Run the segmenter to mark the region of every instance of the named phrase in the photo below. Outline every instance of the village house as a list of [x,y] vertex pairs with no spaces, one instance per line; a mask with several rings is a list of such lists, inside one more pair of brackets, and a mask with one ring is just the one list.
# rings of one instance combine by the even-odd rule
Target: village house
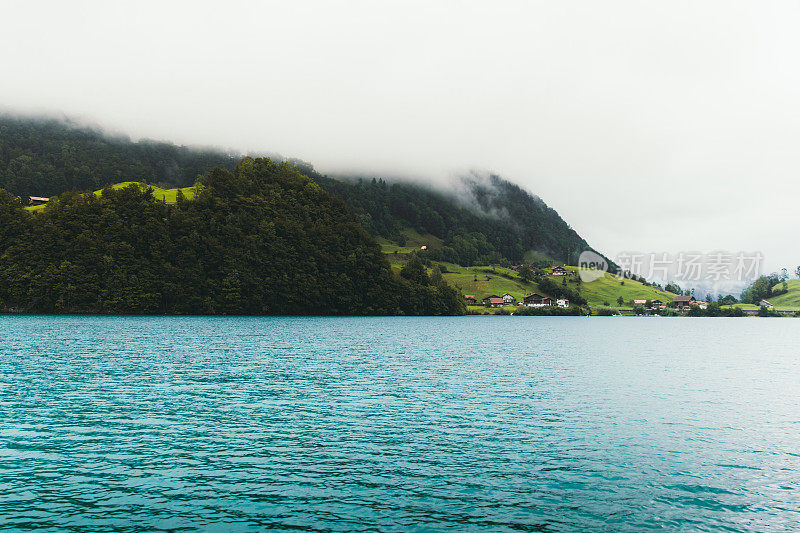
[[464,295],[465,303],[468,305],[477,305],[477,300],[475,296],[473,295]]
[[764,299],[763,299],[761,300],[760,300],[758,305],[763,308],[769,309],[770,310],[774,309],[774,305],[772,304],[768,301]]
[[637,300],[633,300],[633,304],[636,305],[646,306],[647,300],[641,299],[635,299]]
[[34,206],[43,205],[49,202],[49,198],[45,197],[41,197],[29,196],[29,205]]
[[689,306],[694,304],[697,300],[692,296],[687,296],[679,295],[674,298],[673,302],[678,309],[687,309]]
[[567,271],[564,267],[560,266],[557,266],[552,268],[551,273],[552,275],[557,276],[562,276],[567,275]]
[[516,298],[509,294],[510,293],[506,293],[501,296],[505,305],[514,305],[516,302]]
[[561,298],[563,299],[557,299],[557,306],[561,308],[568,308],[570,304],[568,299],[567,299]]
[[543,307],[552,305],[552,300],[544,296],[535,293],[531,293],[533,294],[526,295],[523,300],[524,305],[530,307]]
[[503,299],[499,297],[486,297],[483,301],[486,306],[492,308],[503,307],[504,303]]

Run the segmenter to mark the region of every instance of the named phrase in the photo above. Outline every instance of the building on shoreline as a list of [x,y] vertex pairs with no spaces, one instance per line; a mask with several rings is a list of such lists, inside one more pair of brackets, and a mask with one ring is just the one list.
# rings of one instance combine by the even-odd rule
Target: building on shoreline
[[504,306],[504,299],[496,296],[492,296],[483,299],[483,303],[488,307],[495,308]]
[[673,300],[673,302],[678,310],[685,310],[687,309],[696,302],[696,299],[692,296],[677,295]]
[[525,296],[523,300],[523,304],[528,307],[542,307],[554,305],[550,298],[534,293],[532,293]]

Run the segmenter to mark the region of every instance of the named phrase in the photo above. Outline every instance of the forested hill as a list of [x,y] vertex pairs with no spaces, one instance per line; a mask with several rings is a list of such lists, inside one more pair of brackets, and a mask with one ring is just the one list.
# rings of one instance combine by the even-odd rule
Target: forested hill
[[238,158],[234,155],[212,150],[198,150],[162,142],[146,141],[133,142],[127,137],[108,135],[98,130],[59,120],[39,118],[20,118],[0,114],[0,188],[19,196],[54,196],[70,190],[84,191],[100,189],[109,184],[132,180],[186,187],[214,167],[232,170]]
[[430,279],[417,258],[395,275],[378,247],[344,204],[287,163],[278,164],[268,159],[244,158],[232,172],[216,168],[199,180],[195,199],[188,201],[179,196],[174,206],[153,197],[152,190],[135,184],[119,189],[108,187],[99,195],[66,193],[39,212],[24,211],[21,201],[0,190],[0,310],[47,313],[228,314],[440,315],[464,313],[461,295],[441,279]]
[[[468,176],[449,193],[407,182],[369,179],[330,178],[316,173],[311,165],[296,162],[301,170],[328,191],[341,197],[354,212],[365,229],[375,237],[381,237],[402,246],[410,230],[433,237],[437,242],[427,250],[430,258],[464,265],[531,262],[544,258],[574,264],[579,254],[590,247],[557,213],[538,198],[497,176]],[[153,141],[133,142],[125,137],[110,137],[99,131],[58,120],[0,117],[0,187],[18,196],[55,196],[70,190],[86,191],[100,189],[109,184],[126,181],[143,181],[155,184],[181,187],[192,185],[198,177],[216,166],[230,171],[235,165],[234,156],[213,150],[202,151]]]
[[410,228],[421,234],[432,235],[441,241],[441,245],[427,251],[430,258],[465,265],[532,262],[532,258],[547,257],[574,265],[580,253],[591,248],[557,213],[540,199],[496,175],[466,177],[455,187],[458,191],[448,193],[405,182],[388,182],[382,179],[334,179],[315,175],[315,179],[328,190],[340,196],[356,212],[362,224],[373,234],[403,245],[405,240],[404,230]]

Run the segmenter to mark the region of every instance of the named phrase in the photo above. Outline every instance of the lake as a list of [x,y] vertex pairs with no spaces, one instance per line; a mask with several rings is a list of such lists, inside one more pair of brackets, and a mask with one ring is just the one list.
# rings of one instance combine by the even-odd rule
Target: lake
[[0,316],[0,525],[1,529],[241,531],[288,528],[345,531],[467,530],[532,531],[687,529],[709,531],[779,531],[796,529],[800,513],[800,321],[788,319],[541,317],[373,318],[48,317]]

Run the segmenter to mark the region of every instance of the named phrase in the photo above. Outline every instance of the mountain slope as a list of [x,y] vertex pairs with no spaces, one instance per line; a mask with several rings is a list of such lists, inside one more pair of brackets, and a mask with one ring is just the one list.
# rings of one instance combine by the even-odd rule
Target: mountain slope
[[427,254],[431,259],[466,265],[502,263],[522,263],[531,252],[560,262],[575,263],[581,252],[593,249],[557,213],[540,199],[528,193],[519,187],[495,175],[485,177],[471,176],[464,179],[458,185],[459,193],[448,193],[405,182],[388,182],[382,179],[359,180],[335,179],[319,175],[308,170],[325,189],[343,198],[356,213],[363,226],[374,235],[387,239],[390,244],[402,246],[406,243],[407,229],[432,236],[441,241],[441,245],[429,250]]
[[[327,191],[342,198],[371,236],[383,238],[389,246],[404,246],[409,234],[426,234],[435,245],[427,252],[431,259],[467,265],[532,262],[549,259],[574,265],[580,252],[591,248],[559,215],[539,198],[495,175],[470,175],[448,190],[439,190],[406,182],[388,182],[382,179],[335,179],[319,174],[309,164],[291,161]],[[231,170],[234,166],[234,156],[219,151],[194,149],[149,141],[133,142],[123,137],[110,137],[97,130],[62,121],[0,116],[0,188],[20,196],[55,196],[70,190],[96,190],[116,182],[143,181],[167,188],[192,186],[197,176],[215,167]]]

